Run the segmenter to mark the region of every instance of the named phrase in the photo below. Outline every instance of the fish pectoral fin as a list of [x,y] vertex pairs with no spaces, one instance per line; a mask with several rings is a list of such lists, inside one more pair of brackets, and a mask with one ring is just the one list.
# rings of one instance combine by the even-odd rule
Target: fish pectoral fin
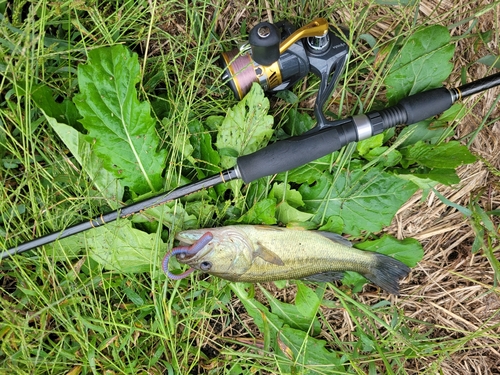
[[261,258],[267,262],[280,266],[284,266],[284,263],[280,257],[274,252],[259,244],[254,254],[254,256],[256,256]]
[[325,272],[324,272],[312,275],[302,278],[302,280],[317,282],[329,282],[342,279],[344,275],[344,273],[340,271],[327,271]]

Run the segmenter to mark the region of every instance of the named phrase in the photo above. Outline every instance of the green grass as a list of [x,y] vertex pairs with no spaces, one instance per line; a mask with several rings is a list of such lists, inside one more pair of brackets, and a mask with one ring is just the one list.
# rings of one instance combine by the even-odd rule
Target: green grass
[[[320,326],[314,340],[279,336],[285,327],[274,329],[284,317],[273,310],[251,310],[259,300],[267,308],[278,300],[295,307],[295,284],[283,290],[267,284],[274,291],[269,298],[256,286],[242,290],[219,278],[195,275],[180,281],[167,280],[153,263],[150,273],[126,274],[104,269],[84,250],[75,258],[74,250],[58,243],[0,262],[0,373],[30,374],[138,374],[270,374],[279,372],[324,374],[337,373],[439,373],[444,364],[481,348],[498,350],[500,340],[498,311],[490,314],[475,331],[469,326],[444,325],[407,311],[427,303],[426,295],[402,296],[397,304],[350,294],[349,289],[328,284],[320,294],[321,303],[310,320],[311,329]],[[415,6],[384,6],[375,1],[338,1],[326,6],[324,1],[260,1],[256,4],[240,1],[189,2],[169,1],[30,1],[0,2],[0,9],[5,15],[0,24],[0,181],[0,248],[7,248],[109,210],[114,202],[99,192],[47,123],[39,105],[45,98],[36,92],[46,86],[59,103],[77,94],[77,66],[86,61],[87,52],[101,46],[123,44],[140,55],[142,80],[138,88],[140,100],[152,102],[158,119],[158,133],[169,153],[165,175],[165,187],[183,183],[182,171],[191,167],[183,158],[183,147],[189,135],[188,121],[226,113],[236,103],[221,81],[221,70],[214,65],[220,52],[234,46],[255,22],[272,14],[274,21],[286,19],[302,25],[321,15],[342,23],[350,28],[348,40],[352,53],[349,65],[333,97],[329,111],[340,117],[364,111],[385,101],[384,74],[395,60],[388,55],[375,59],[367,32],[376,35],[376,48],[383,51],[392,41],[412,35],[423,23],[449,26],[469,16],[472,28],[455,37],[457,42],[480,46],[482,36],[476,26],[480,15],[487,14],[498,21],[498,1],[478,8],[473,0],[459,4],[464,9],[475,9],[458,19],[452,10],[433,13],[427,18],[418,17]],[[498,275],[498,213],[487,214],[474,202],[470,220],[477,236],[485,236],[475,250],[482,246],[494,272]],[[221,199],[196,223],[205,227],[222,225],[222,218],[234,217],[246,211],[245,200],[251,188],[228,200]],[[310,114],[318,83],[314,76],[292,89],[301,101],[301,111]],[[320,340],[336,359],[336,364],[308,363],[308,344],[317,345]],[[271,113],[280,129],[293,106],[281,100],[272,100]],[[159,260],[166,250],[161,244],[162,230],[152,230],[158,240],[153,250]],[[347,168],[354,150],[351,146],[337,156],[337,161]],[[178,230],[185,224],[177,215],[168,223],[169,229]],[[271,190],[271,179],[264,179],[265,192]],[[282,346],[282,353],[273,349],[273,341]],[[498,299],[496,284],[489,292]],[[476,132],[465,139],[471,144]],[[167,236],[166,243],[173,245],[173,238]],[[498,41],[498,28],[491,30]],[[483,46],[488,53],[499,53]],[[493,120],[480,126],[491,126]]]

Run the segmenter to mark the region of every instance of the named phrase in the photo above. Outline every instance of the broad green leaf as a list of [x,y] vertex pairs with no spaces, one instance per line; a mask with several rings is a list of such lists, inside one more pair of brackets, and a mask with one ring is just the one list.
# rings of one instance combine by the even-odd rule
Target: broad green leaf
[[[312,372],[307,369],[318,365],[322,373],[329,374],[335,373],[335,368],[332,366],[340,365],[340,360],[335,353],[325,348],[326,341],[315,339],[302,330],[292,328],[286,326],[284,321],[279,315],[269,311],[264,305],[249,296],[242,283],[230,283],[229,286],[243,304],[246,310],[253,320],[259,329],[262,335],[270,337],[264,337],[264,341],[268,340],[275,352],[281,351],[286,355],[294,355],[293,359],[302,374],[312,374],[318,372]],[[292,311],[287,307],[283,307],[287,310],[282,310],[284,303],[281,303],[279,307],[275,305],[280,314],[286,315],[293,321],[301,318],[296,315],[293,319],[290,314]],[[290,373],[290,366],[286,363],[280,365],[281,372]],[[286,349],[291,349],[291,353]],[[303,368],[302,365],[308,365]]]
[[180,131],[176,128],[169,125],[171,121],[169,118],[165,118],[161,121],[166,131],[166,133],[170,143],[169,148],[173,153],[177,154],[179,159],[189,161],[192,165],[196,165],[196,161],[192,155],[194,151],[194,147],[191,145],[188,132]]
[[355,272],[350,271],[346,271],[345,273],[344,271],[344,276],[342,279],[342,283],[350,287],[353,293],[357,293],[361,291],[362,290],[364,285],[369,281],[359,274]]
[[500,69],[500,57],[498,56],[493,55],[489,54],[489,55],[484,56],[477,60],[477,62],[484,64],[491,67],[495,67],[496,69]]
[[373,51],[374,54],[377,54],[378,50],[377,43],[377,39],[372,35],[368,33],[364,33],[359,35],[359,39],[364,40],[370,46]]
[[424,167],[419,167],[406,170],[397,170],[398,176],[401,178],[407,179],[413,181],[413,177],[424,181],[429,180],[448,185],[458,184],[460,180],[454,169],[439,168],[431,169]]
[[151,271],[151,267],[155,262],[155,234],[148,234],[137,229],[132,228],[130,220],[119,220],[78,235],[79,236],[84,236],[86,244],[89,249],[90,256],[97,262],[107,269],[124,273],[147,272]]
[[301,194],[296,189],[291,189],[289,184],[281,183],[275,183],[269,194],[268,198],[275,199],[277,203],[276,212],[278,222],[286,224],[294,222],[303,222],[308,220],[314,216],[313,214],[300,211],[296,208],[304,206]]
[[123,286],[123,290],[128,299],[135,305],[139,307],[144,305],[144,299],[136,292],[130,288],[125,286],[124,288]]
[[415,145],[407,147],[401,150],[404,159],[402,163],[403,167],[407,168],[408,166],[416,163],[423,166],[430,168],[450,169],[455,168],[463,164],[469,164],[476,161],[476,157],[470,152],[466,146],[460,145],[460,143],[456,141],[451,141],[447,143],[443,143],[438,145],[430,145],[420,141],[415,144]]
[[160,142],[155,130],[155,121],[151,115],[151,109],[148,102],[139,102],[135,85],[140,81],[140,69],[137,54],[132,54],[123,46],[118,45],[111,47],[105,47],[89,51],[87,63],[78,66],[78,79],[80,94],[75,96],[74,102],[83,118],[80,121],[88,132],[87,140],[93,145],[93,150],[103,161],[104,167],[135,192],[139,194],[160,189],[163,185],[162,172],[165,167],[166,150],[157,151]]
[[52,243],[45,246],[48,255],[55,260],[60,260],[68,258],[70,259],[79,256],[85,247],[85,238],[81,235],[74,235],[56,241]]
[[278,222],[285,224],[296,222],[303,222],[308,220],[312,218],[315,214],[300,211],[292,206],[286,201],[282,201],[277,204],[276,209],[276,218]]
[[[297,305],[282,302],[273,297],[266,289],[259,285],[260,289],[267,299],[272,313],[279,317],[284,323],[294,328],[307,332],[309,331],[312,324],[313,332],[319,333],[321,329],[321,325],[315,316],[317,311],[315,309],[314,314],[304,315]],[[311,290],[313,294],[315,293]]]
[[446,27],[438,25],[435,25],[422,28],[411,35],[406,41],[400,51],[383,83],[387,86],[387,98],[392,105],[404,97],[432,88],[441,86],[443,81],[447,79],[453,67],[450,61],[453,56],[455,47],[450,42],[450,34]]
[[281,181],[288,181],[296,183],[306,183],[311,184],[318,179],[318,176],[322,174],[323,171],[330,169],[335,160],[335,156],[330,155],[326,155],[326,156],[309,163],[286,172],[281,173],[277,175],[276,180]]
[[115,209],[119,207],[125,189],[119,184],[117,179],[109,172],[102,168],[102,161],[92,152],[92,148],[85,140],[85,136],[72,127],[68,125],[58,122],[56,119],[45,114],[45,116],[49,124],[70,151],[73,156],[78,162],[82,166],[82,170],[87,173],[96,187],[107,200],[109,206]]
[[[190,215],[190,217],[198,218],[199,222],[203,222],[217,214],[217,208],[215,205],[211,204],[206,201],[202,200],[190,202],[186,202],[185,208],[186,212]],[[184,223],[184,228],[182,229],[187,229]]]
[[463,119],[467,113],[467,109],[464,104],[459,102],[460,103],[455,103],[447,110],[440,115],[437,119],[433,121],[432,126],[433,128],[443,126],[447,126],[449,122],[456,121]]
[[52,90],[47,85],[38,85],[32,88],[31,97],[38,107],[43,110],[45,116],[54,118],[57,122],[69,125],[75,128],[82,127],[77,121],[81,118],[74,104],[70,100],[64,99],[61,104],[55,101]]
[[267,197],[269,193],[269,184],[266,178],[262,178],[255,181],[251,182],[246,186],[247,190],[246,197],[246,204],[250,207],[254,205],[259,201]]
[[172,105],[168,98],[168,95],[162,94],[161,94],[156,97],[156,100],[155,100],[150,103],[151,104],[151,108],[153,115],[158,119],[172,118]]
[[274,95],[279,98],[290,104],[297,104],[299,101],[299,99],[296,94],[289,90],[281,90],[283,91],[279,91],[275,94]]
[[194,165],[198,173],[198,177],[201,179],[214,174],[220,171],[219,165],[220,161],[220,156],[212,147],[212,139],[210,135],[203,127],[202,122],[196,120],[189,123],[188,125],[191,136],[190,137],[190,142],[193,148],[193,152],[192,156],[196,160]]
[[415,124],[404,127],[401,132],[398,136],[398,140],[400,139],[404,139],[400,146],[400,148],[412,145],[420,141],[425,141],[431,144],[435,144],[439,141],[443,139],[448,137],[453,136],[454,132],[452,128],[443,126],[439,127],[431,127],[431,121],[427,120],[426,121],[422,121]]
[[213,116],[209,116],[204,122],[207,127],[210,131],[217,131],[221,125],[224,120],[224,116],[220,116],[212,115]]
[[300,207],[304,206],[304,202],[303,202],[301,194],[296,190],[291,188],[289,184],[281,183],[275,183],[272,188],[269,194],[268,198],[274,198],[277,202],[286,201],[290,206],[295,207]]
[[369,336],[365,334],[362,330],[358,329],[357,334],[360,339],[360,343],[362,344],[361,350],[364,352],[371,352],[375,351],[375,347],[374,340],[372,340]]
[[403,240],[399,240],[389,235],[385,235],[376,240],[363,242],[356,245],[356,248],[364,250],[372,251],[387,255],[399,260],[410,267],[415,267],[418,262],[422,260],[424,254],[422,246],[418,241],[412,238],[407,238]]
[[219,128],[217,136],[216,146],[221,156],[221,167],[225,169],[235,166],[236,161],[236,156],[240,156],[252,153],[266,145],[273,133],[273,117],[267,114],[269,107],[269,100],[265,97],[262,89],[259,85],[255,83],[247,95],[237,104],[228,110],[227,114]]
[[311,320],[315,317],[318,311],[321,301],[313,290],[300,281],[297,281],[297,292],[295,300],[295,304],[299,312],[305,317],[307,317]]
[[341,359],[336,352],[328,350],[325,346],[327,342],[324,340],[317,339],[310,336],[304,331],[295,329],[291,327],[284,326],[280,331],[279,338],[285,346],[291,350],[296,370],[294,373],[307,374],[335,374],[344,373],[345,369],[342,365]]
[[[182,204],[176,201],[175,201],[148,209],[132,216],[131,220],[135,223],[145,223],[154,221],[159,222],[170,227],[172,231],[183,229],[187,229],[191,227],[195,227],[198,220],[194,215],[190,214],[184,209]],[[198,203],[202,203],[199,200]]]
[[445,139],[454,135],[454,131],[453,127],[448,126],[448,122],[456,121],[464,116],[465,108],[463,104],[459,103],[455,103],[447,110],[436,119],[423,121],[404,127],[398,136],[398,140],[403,140],[399,147],[403,147],[415,144],[419,141],[427,141],[425,143],[436,144]]
[[295,136],[300,135],[304,133],[314,127],[316,123],[314,119],[309,115],[305,113],[299,112],[296,108],[292,108],[287,114],[286,121],[283,127],[284,131],[291,136]]
[[336,233],[343,233],[344,223],[343,219],[339,216],[330,216],[325,224],[318,229],[318,230],[331,232]]
[[382,133],[377,135],[376,135],[366,139],[360,141],[356,143],[356,148],[359,154],[362,156],[366,154],[371,150],[376,148],[382,146],[384,139],[384,134]]
[[430,178],[418,177],[410,173],[407,174],[398,174],[398,177],[412,182],[413,183],[421,189],[422,189],[422,196],[421,201],[425,201],[425,200],[428,196],[429,193],[432,189],[434,187],[438,184],[438,182]]
[[387,167],[391,167],[397,165],[401,161],[402,157],[401,153],[395,149],[391,149],[386,146],[380,146],[382,147],[377,147],[369,151],[369,152],[363,156],[369,161],[377,160],[380,165]]
[[237,222],[243,224],[276,224],[275,212],[276,212],[276,199],[263,199],[250,208],[247,212],[238,219]]
[[299,190],[302,195],[307,211],[315,214],[314,220],[319,223],[324,217],[339,216],[344,223],[343,232],[354,235],[358,235],[362,232],[377,232],[391,223],[392,219],[403,203],[407,201],[418,188],[412,183],[401,179],[391,174],[373,168],[367,171],[356,170],[349,172],[343,170],[338,173],[338,177],[334,180],[333,176],[327,173],[318,176],[316,184],[310,185],[303,184]]
[[283,325],[284,323],[277,315],[272,313],[262,304],[253,298],[250,297],[245,289],[245,283],[230,283],[228,285],[245,307],[246,311],[252,318],[254,322],[263,334],[265,330],[264,315],[267,319],[267,326],[271,328],[271,334],[270,341],[275,342],[276,334]]

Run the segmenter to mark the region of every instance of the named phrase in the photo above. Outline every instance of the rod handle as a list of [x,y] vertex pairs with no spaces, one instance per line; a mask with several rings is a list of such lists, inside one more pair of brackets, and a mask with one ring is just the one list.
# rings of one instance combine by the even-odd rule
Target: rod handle
[[[409,125],[427,119],[443,112],[450,108],[454,101],[453,94],[447,89],[443,87],[418,93],[402,99],[395,105],[375,112],[381,116],[383,123],[383,128],[379,131],[374,129],[373,135],[377,134],[386,129],[402,124]],[[371,111],[368,116],[372,113]]]
[[239,157],[237,160],[237,169],[244,182],[248,183],[257,179],[263,177],[286,171],[308,163],[328,154],[338,150],[349,143],[358,140],[356,129],[351,118],[342,121],[343,123],[332,127],[279,141],[251,154]]
[[378,111],[372,111],[365,115],[359,115],[327,124],[327,128],[277,142],[249,155],[242,156],[237,159],[237,170],[244,182],[248,183],[259,178],[286,171],[305,164],[338,150],[351,142],[361,140],[380,133],[388,128],[403,124],[412,124],[436,115],[445,111],[453,104],[453,98],[449,90],[445,88],[438,88],[415,94],[403,99],[394,106]]

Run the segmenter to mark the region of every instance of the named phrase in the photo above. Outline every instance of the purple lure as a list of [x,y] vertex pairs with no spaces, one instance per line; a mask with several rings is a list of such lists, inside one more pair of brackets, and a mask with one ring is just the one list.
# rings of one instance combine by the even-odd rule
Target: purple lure
[[174,280],[179,280],[187,276],[192,273],[196,269],[191,268],[184,272],[180,274],[174,274],[169,271],[168,266],[169,261],[171,257],[175,255],[192,256],[196,254],[210,242],[213,238],[213,234],[207,231],[200,239],[190,246],[183,246],[172,248],[172,250],[166,254],[162,262],[162,266],[163,270],[167,275],[170,278]]

